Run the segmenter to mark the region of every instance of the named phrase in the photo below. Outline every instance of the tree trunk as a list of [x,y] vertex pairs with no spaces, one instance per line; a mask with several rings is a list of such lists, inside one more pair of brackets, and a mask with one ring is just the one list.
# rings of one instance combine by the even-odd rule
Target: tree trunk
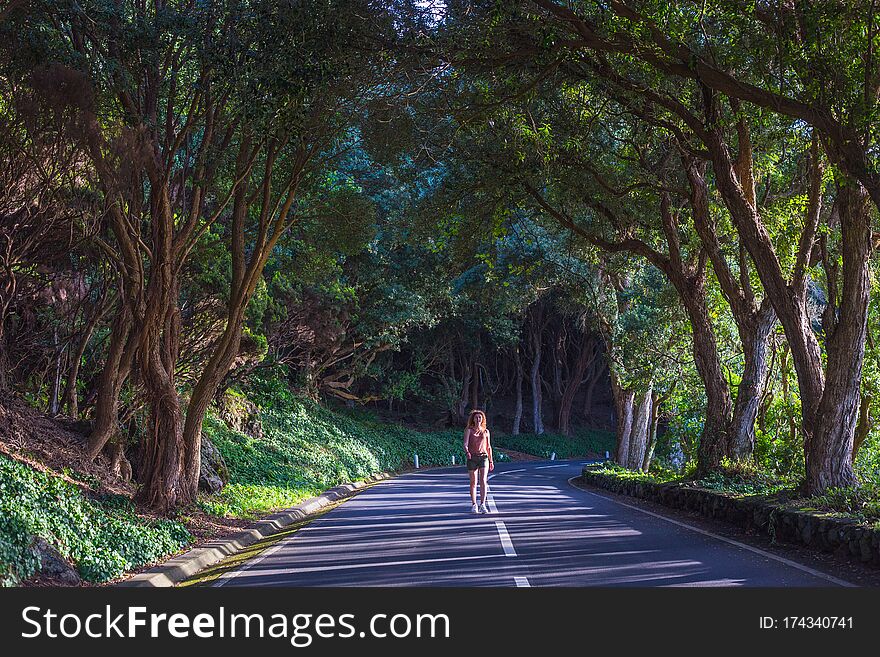
[[[556,332],[553,348],[553,394],[554,402],[560,399],[563,393],[563,368],[567,363],[566,334],[564,322],[560,321],[560,324]],[[559,410],[557,407],[557,416]]]
[[642,470],[645,457],[647,452],[653,396],[652,391],[652,384],[649,384],[649,388],[634,399],[634,410],[629,443],[627,468],[631,470]]
[[870,273],[869,260],[872,249],[868,197],[864,189],[857,183],[848,179],[838,190],[839,201],[843,276],[838,321],[827,341],[827,376],[823,395],[816,414],[815,427],[808,439],[805,431],[806,490],[810,494],[818,494],[830,487],[847,487],[857,485],[852,466],[853,445],[859,407],[870,292]]
[[[797,377],[801,397],[804,435],[811,434],[816,423],[815,417],[825,385],[820,349],[806,307],[805,294],[806,286],[803,280],[791,286],[784,276],[771,239],[756,208],[748,202],[736,177],[727,147],[718,130],[710,134],[707,143],[711,153],[719,191],[740,237],[753,261],[767,298],[772,305],[783,328],[789,345]],[[805,230],[804,241],[811,243],[802,250],[807,251],[812,244],[811,230]]]
[[72,356],[66,384],[61,403],[62,408],[66,408],[69,417],[78,418],[79,412],[77,385],[81,363],[84,353],[90,341],[99,317],[102,314],[96,310],[85,329],[77,345],[76,350]]
[[8,372],[8,360],[5,333],[1,324],[0,326],[0,393],[4,393],[9,389]]
[[533,425],[535,434],[544,434],[544,428],[542,418],[542,394],[540,374],[541,356],[541,337],[540,332],[533,331],[532,344],[532,349],[533,355],[530,373],[530,379],[532,394]]
[[475,353],[471,367],[472,375],[471,381],[470,400],[471,409],[479,408],[480,376],[480,367],[477,354]]
[[3,266],[3,274],[0,278],[1,285],[0,286],[0,391],[6,391],[10,384],[8,374],[9,359],[8,354],[6,325],[5,323],[9,313],[9,309],[16,292],[17,286],[16,278],[13,272],[9,266]]
[[652,461],[656,445],[659,420],[659,409],[663,399],[656,391],[652,393],[649,428],[648,433],[648,445],[641,467],[642,471],[648,472]]
[[611,374],[612,388],[614,400],[616,420],[617,445],[615,461],[623,467],[628,468],[631,433],[633,422],[633,409],[635,394],[631,389],[624,389],[616,375],[612,370]]
[[123,385],[128,377],[133,357],[134,345],[131,337],[133,322],[130,309],[122,298],[120,308],[113,322],[107,358],[99,378],[94,420],[86,451],[89,458],[94,459],[101,453],[108,441],[114,437],[118,429],[118,414],[119,396]]
[[[732,272],[718,236],[717,226],[710,209],[710,194],[706,176],[707,163],[684,157],[683,161],[690,187],[690,201],[694,225],[704,249],[711,263],[723,295],[731,310],[744,351],[744,366],[731,421],[729,443],[725,448],[728,455],[736,460],[745,460],[751,456],[754,448],[754,424],[767,373],[767,350],[770,332],[775,322],[775,313],[768,299],[758,308],[750,279],[747,256],[741,239],[738,277]],[[755,206],[755,192],[752,161],[752,152],[747,125],[741,120],[738,124],[739,150],[734,169],[742,185],[742,194],[749,205]]]
[[679,294],[687,311],[692,327],[694,363],[703,383],[707,401],[705,419],[698,452],[698,470],[703,473],[716,469],[726,455],[733,409],[730,390],[722,369],[715,337],[710,321],[702,277],[688,281],[685,285],[678,284]]
[[460,421],[465,421],[467,414],[467,408],[472,372],[472,370],[469,363],[462,365],[462,374],[461,391],[459,399],[457,412]]
[[859,417],[854,437],[852,456],[852,461],[855,462],[859,451],[865,440],[868,436],[872,427],[872,423],[870,415],[870,404],[872,399],[871,395],[863,395],[861,399],[859,410]]
[[736,460],[744,461],[750,459],[754,451],[755,443],[755,426],[759,406],[767,376],[769,363],[769,342],[771,333],[776,321],[775,313],[769,303],[765,301],[754,320],[740,329],[744,355],[744,365],[734,407],[730,435],[729,456]]
[[187,486],[184,468],[186,453],[183,434],[183,415],[175,381],[175,374],[179,345],[178,280],[169,261],[159,262],[151,277],[147,297],[147,306],[138,354],[138,363],[144,385],[148,408],[147,432],[142,445],[138,481],[141,486],[138,493],[138,500],[161,513],[167,513],[177,507],[195,501],[194,492]]
[[228,373],[240,349],[243,322],[235,320],[238,316],[243,315],[247,302],[243,307],[234,309],[233,318],[228,319],[226,328],[199,379],[193,389],[187,409],[183,433],[183,440],[185,447],[184,465],[185,485],[188,495],[194,499],[197,494],[200,475],[202,431],[203,423],[209,407],[221,383]]
[[596,357],[595,343],[588,335],[583,335],[581,341],[578,357],[574,369],[570,373],[561,398],[558,424],[560,433],[570,436],[570,419],[573,402],[583,380],[586,370]]
[[63,351],[60,346],[57,325],[53,329],[53,346],[55,359],[54,370],[50,390],[48,408],[48,414],[53,417],[58,415],[60,408]]
[[524,376],[519,344],[516,344],[514,351],[516,372],[515,387],[515,408],[513,421],[511,431],[512,435],[520,435],[521,423],[523,411],[523,374]]
[[173,248],[174,221],[167,191],[151,176],[156,192],[152,195],[153,239],[152,262],[138,334],[137,362],[148,408],[147,430],[142,445],[138,479],[140,486],[137,497],[142,503],[162,513],[167,513],[175,508],[195,501],[194,492],[186,484],[184,466],[186,451],[183,436],[182,409],[175,381],[179,347],[180,326],[178,265]]
[[140,487],[137,497],[139,501],[162,513],[167,513],[179,505],[191,502],[184,479],[184,465],[185,451],[181,408],[173,377],[159,362],[160,356],[152,349],[149,360],[153,363],[145,363],[145,386],[148,399],[149,421],[141,449],[138,480]]

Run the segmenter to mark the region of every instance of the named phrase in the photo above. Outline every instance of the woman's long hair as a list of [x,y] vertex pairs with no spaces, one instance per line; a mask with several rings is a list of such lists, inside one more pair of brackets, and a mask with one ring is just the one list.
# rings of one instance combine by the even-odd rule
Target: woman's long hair
[[[474,428],[481,432],[486,431],[486,417],[485,412],[479,409],[475,409],[470,412],[467,423],[467,428],[469,429]],[[476,417],[480,418],[477,423]]]

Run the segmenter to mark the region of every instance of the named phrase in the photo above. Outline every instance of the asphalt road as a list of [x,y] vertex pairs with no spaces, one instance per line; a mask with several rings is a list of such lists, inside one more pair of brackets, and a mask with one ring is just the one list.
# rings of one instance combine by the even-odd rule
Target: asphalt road
[[514,462],[498,466],[490,479],[490,503],[495,513],[472,515],[464,467],[411,473],[373,486],[214,582],[214,586],[623,586],[761,586],[765,587],[836,586],[842,582],[770,555],[572,486],[567,480],[580,474],[584,462]]

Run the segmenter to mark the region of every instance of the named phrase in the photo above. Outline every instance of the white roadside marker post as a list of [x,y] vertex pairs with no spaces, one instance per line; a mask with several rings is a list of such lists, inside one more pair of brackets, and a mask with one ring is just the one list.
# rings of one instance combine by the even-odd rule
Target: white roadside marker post
[[554,452],[552,452],[551,457],[551,461],[555,461],[556,457],[556,453]]
[[452,465],[455,465],[455,455],[452,455]]
[[418,454],[414,454],[414,464],[416,469],[419,469],[419,459]]

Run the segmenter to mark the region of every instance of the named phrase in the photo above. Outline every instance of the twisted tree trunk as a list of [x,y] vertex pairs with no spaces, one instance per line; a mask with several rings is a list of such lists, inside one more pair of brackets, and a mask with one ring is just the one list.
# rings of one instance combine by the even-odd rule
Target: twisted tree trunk
[[103,309],[104,299],[102,298],[99,308],[94,310],[81,336],[76,349],[72,356],[66,384],[61,403],[62,407],[67,409],[67,414],[76,419],[79,415],[79,402],[77,390],[77,384],[81,362],[98,322],[103,315]]
[[775,313],[769,303],[765,303],[755,318],[756,322],[751,322],[740,331],[744,356],[744,366],[734,406],[730,435],[730,444],[728,452],[731,458],[743,461],[752,457],[755,445],[755,427],[760,403],[769,368],[769,338],[776,321]]
[[733,405],[729,385],[722,369],[715,336],[710,322],[706,300],[703,277],[678,290],[687,311],[692,327],[694,362],[704,386],[707,401],[704,424],[698,451],[698,470],[703,473],[710,471],[718,467],[727,453],[733,410]]
[[827,341],[827,376],[821,401],[813,415],[815,427],[805,446],[807,485],[808,492],[817,493],[831,487],[854,486],[857,482],[852,467],[853,445],[860,401],[860,392],[866,337],[870,287],[869,259],[872,249],[868,196],[864,188],[854,180],[838,189],[843,267],[842,293],[838,319]]
[[53,417],[57,416],[60,410],[61,386],[62,372],[63,350],[60,345],[57,324],[53,329],[54,370],[50,387],[48,410],[48,414]]
[[639,470],[643,469],[648,447],[653,396],[653,385],[649,383],[648,389],[637,396],[634,403],[634,416],[631,429],[627,468],[631,470]]
[[616,377],[612,376],[612,387],[615,398],[617,445],[615,460],[620,466],[627,468],[630,462],[630,448],[634,409],[635,392],[630,389],[623,389],[617,381]]
[[111,332],[108,353],[98,381],[93,427],[86,448],[87,457],[94,460],[101,452],[109,441],[115,437],[118,429],[119,397],[123,385],[128,377],[133,359],[134,344],[131,338],[133,319],[129,308],[122,299],[119,310],[114,319]]
[[178,304],[179,284],[177,264],[174,260],[173,241],[173,221],[167,196],[157,200],[164,206],[153,216],[156,226],[154,264],[146,294],[145,310],[139,334],[137,361],[142,378],[148,410],[147,430],[141,448],[138,476],[139,484],[138,499],[149,507],[165,513],[179,506],[194,502],[196,491],[187,485],[184,467],[186,452],[183,431],[183,414],[176,384],[176,367],[179,349],[180,317]]
[[659,408],[664,398],[655,391],[653,391],[651,397],[651,402],[650,419],[648,433],[648,445],[641,467],[642,471],[648,472],[653,458],[657,440],[657,434],[659,422]]
[[544,429],[542,415],[542,392],[540,376],[541,356],[541,346],[540,333],[537,337],[533,337],[533,355],[530,373],[530,381],[532,393],[532,409],[534,434],[544,434]]
[[515,382],[515,408],[513,421],[511,431],[512,435],[520,435],[521,423],[523,411],[523,377],[524,373],[522,363],[519,344],[517,344],[514,350],[516,375]]

